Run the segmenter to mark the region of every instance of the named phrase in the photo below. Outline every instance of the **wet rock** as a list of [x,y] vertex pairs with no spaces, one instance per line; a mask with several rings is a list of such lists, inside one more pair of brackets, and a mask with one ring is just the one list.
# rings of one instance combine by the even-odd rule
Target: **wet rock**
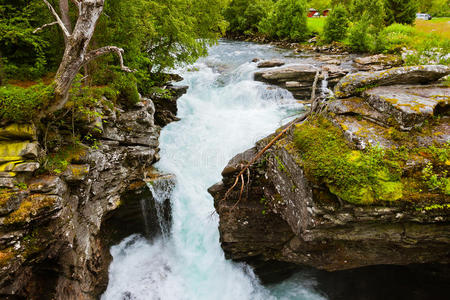
[[280,60],[275,59],[273,60],[263,61],[259,63],[258,63],[257,67],[260,68],[270,68],[282,66],[285,64],[284,62]]
[[0,188],[13,188],[15,186],[16,182],[16,180],[14,178],[10,177],[1,177],[3,175],[0,175],[0,184]]
[[327,79],[328,88],[333,88],[339,80],[348,73],[348,70],[343,69],[334,65],[323,66],[321,69],[314,66],[302,64],[304,65],[295,65],[272,69],[266,71],[256,72],[254,76],[255,80],[277,85],[290,91],[296,99],[303,100],[309,100],[311,96],[313,83],[316,75],[322,74],[317,83],[317,88],[321,86],[323,80]]
[[155,116],[155,123],[159,126],[163,127],[171,122],[180,120],[176,117],[178,109],[177,108],[177,100],[183,95],[187,92],[188,86],[168,86],[167,89],[172,93],[172,97],[166,97],[156,96],[152,97],[155,107],[156,111]]
[[416,66],[395,68],[384,71],[372,72],[363,72],[351,74],[344,77],[335,88],[335,93],[338,98],[345,98],[359,93],[367,87],[376,86],[383,86],[401,84],[421,84],[433,82],[444,76],[450,74],[450,67],[439,65],[426,65],[424,66]]
[[[432,262],[449,263],[448,248],[450,237],[446,232],[450,229],[450,210],[434,211],[417,210],[415,206],[395,205],[384,206],[376,205],[364,206],[341,203],[325,188],[310,181],[303,170],[300,156],[292,147],[293,133],[289,133],[264,154],[264,158],[251,167],[249,180],[243,198],[239,201],[239,189],[234,189],[224,201],[224,195],[234,182],[234,173],[227,172],[222,181],[209,189],[214,198],[216,209],[220,216],[219,228],[221,244],[227,257],[236,260],[243,260],[260,265],[274,261],[311,266],[315,268],[331,271],[352,269],[364,266],[389,264],[404,265]],[[257,143],[256,151],[261,150],[273,136]],[[239,159],[235,158],[226,168],[233,168]]]

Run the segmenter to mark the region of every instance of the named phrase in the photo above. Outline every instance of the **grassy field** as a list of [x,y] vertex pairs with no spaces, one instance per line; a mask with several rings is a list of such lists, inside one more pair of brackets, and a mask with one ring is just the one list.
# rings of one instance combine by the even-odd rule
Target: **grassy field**
[[416,26],[417,31],[427,33],[434,33],[441,36],[446,38],[450,38],[450,18],[435,18],[433,19],[428,21],[422,20],[416,20]]
[[315,18],[315,17],[313,18],[307,18],[307,22],[308,28],[310,31],[319,35],[322,35],[323,31],[323,28],[325,23],[326,17],[321,17]]

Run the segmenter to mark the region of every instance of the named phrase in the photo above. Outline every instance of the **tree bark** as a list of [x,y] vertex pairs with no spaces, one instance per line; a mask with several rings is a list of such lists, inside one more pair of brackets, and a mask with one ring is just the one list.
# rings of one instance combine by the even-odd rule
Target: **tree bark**
[[[51,5],[47,0],[43,0],[57,20],[65,35],[65,50],[62,60],[55,77],[54,101],[45,112],[45,114],[51,113],[63,108],[69,97],[69,91],[74,79],[82,67],[91,60],[101,55],[109,53],[116,53],[119,57],[122,70],[129,72],[133,71],[123,65],[122,49],[112,46],[103,47],[99,49],[88,52],[88,47],[94,33],[99,18],[103,11],[105,0],[71,0],[78,9],[78,17],[72,32],[66,25],[64,21],[64,17],[60,18]],[[67,0],[59,0],[62,5],[68,4]],[[66,11],[68,17],[68,8]]]
[[[72,33],[72,27],[69,12],[69,4],[68,0],[60,0],[59,2],[59,6],[61,15],[61,19],[63,23],[67,29],[70,34]],[[66,39],[68,38],[66,36],[65,38],[65,42],[67,43]]]

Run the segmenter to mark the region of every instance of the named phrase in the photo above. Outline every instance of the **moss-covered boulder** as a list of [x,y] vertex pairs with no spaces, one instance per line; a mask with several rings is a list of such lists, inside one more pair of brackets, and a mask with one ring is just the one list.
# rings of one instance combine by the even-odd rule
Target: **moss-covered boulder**
[[36,140],[36,129],[34,125],[32,124],[15,124],[15,123],[9,125],[5,127],[0,127],[0,140]]
[[4,141],[0,143],[0,163],[15,161],[23,160],[23,158],[28,158],[33,159],[37,157],[39,149],[39,145],[35,142],[10,142]]

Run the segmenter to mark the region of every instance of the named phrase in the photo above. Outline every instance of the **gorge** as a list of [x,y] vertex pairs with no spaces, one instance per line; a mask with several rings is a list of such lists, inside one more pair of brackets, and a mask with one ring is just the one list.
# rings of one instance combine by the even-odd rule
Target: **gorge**
[[[423,299],[440,295],[449,288],[446,272],[449,261],[448,198],[442,197],[443,210],[411,210],[393,205],[379,206],[356,206],[330,194],[329,188],[308,182],[290,147],[293,136],[292,130],[245,174],[246,182],[243,199],[239,201],[240,186],[223,202],[224,194],[231,185],[239,168],[265,146],[277,129],[290,123],[307,110],[307,103],[298,99],[310,94],[317,70],[328,75],[317,80],[317,95],[325,94],[347,73],[358,71],[354,64],[355,55],[322,55],[311,53],[296,53],[267,45],[223,40],[211,49],[209,55],[191,66],[178,70],[184,80],[169,87],[175,95],[171,100],[145,99],[134,107],[106,113],[99,149],[88,149],[86,155],[75,155],[68,171],[60,176],[29,178],[27,191],[16,191],[6,200],[7,208],[0,213],[0,242],[2,247],[0,293],[9,299],[21,299],[33,294],[39,299],[185,299],[380,299]],[[286,69],[296,65],[308,65],[305,80],[254,81],[255,75],[273,70],[259,68],[255,58],[284,60]],[[341,99],[333,105],[334,115],[366,121],[359,101],[346,106]],[[10,217],[25,200],[45,203],[41,210],[31,212],[22,220],[9,224]],[[448,139],[448,121],[439,124],[432,137]],[[341,127],[358,141],[367,141],[343,119]],[[30,230],[31,225],[44,229],[44,234]],[[376,124],[386,122],[385,118],[379,117]],[[52,198],[51,205],[40,199]],[[322,226],[310,227],[315,221]],[[7,255],[15,251],[14,259]]]

